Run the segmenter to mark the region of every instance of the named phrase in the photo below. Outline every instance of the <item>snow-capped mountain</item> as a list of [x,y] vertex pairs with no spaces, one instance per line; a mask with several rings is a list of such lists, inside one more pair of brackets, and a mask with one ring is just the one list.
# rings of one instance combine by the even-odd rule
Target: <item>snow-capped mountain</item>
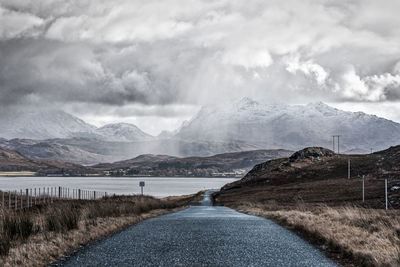
[[99,136],[107,141],[129,142],[134,141],[146,141],[154,139],[154,137],[146,133],[141,130],[136,126],[132,124],[124,123],[117,123],[113,124],[108,124],[100,128],[96,129],[95,133],[99,135]]
[[3,114],[0,118],[0,136],[7,139],[20,138],[38,139],[38,140],[54,138],[68,138],[76,136],[85,135],[94,131],[97,128],[72,115],[62,111],[56,110],[37,110],[16,114]]
[[[239,101],[204,107],[189,121],[183,123],[180,129],[154,137],[142,131],[134,125],[123,123],[110,124],[97,128],[71,115],[61,111],[38,111],[21,114],[0,115],[0,145],[19,151],[32,158],[50,158],[88,164],[104,161],[117,161],[135,157],[141,154],[162,154],[181,157],[196,156],[207,156],[215,154],[250,150],[279,148],[297,150],[310,146],[320,146],[332,148],[332,135],[340,135],[340,151],[351,153],[362,153],[381,150],[400,143],[400,124],[395,122],[360,112],[348,112],[336,109],[320,102],[302,105],[262,104],[247,97]],[[28,138],[23,140],[13,138]]]
[[23,113],[3,115],[0,119],[0,137],[7,139],[13,139],[15,138],[41,140],[50,139],[61,139],[77,137],[84,137],[93,139],[97,139],[105,141],[121,142],[144,141],[153,139],[152,136],[142,131],[136,126],[132,124],[122,123],[109,124],[99,128],[97,128],[72,115],[62,111],[56,110],[37,110]]
[[165,130],[160,133],[157,137],[157,139],[163,140],[164,139],[169,139],[173,138],[180,132],[182,128],[187,126],[189,123],[190,122],[186,120],[184,121],[183,121],[180,127],[174,130],[170,131]]
[[244,142],[270,148],[298,149],[309,146],[316,146],[332,147],[332,135],[341,135],[340,144],[342,151],[356,148],[376,151],[400,143],[400,124],[386,119],[360,112],[348,112],[337,109],[320,102],[302,105],[262,104],[251,99],[245,98],[238,101],[223,105],[203,107],[195,117],[184,127],[180,131],[177,136],[182,139],[189,140],[204,140]]

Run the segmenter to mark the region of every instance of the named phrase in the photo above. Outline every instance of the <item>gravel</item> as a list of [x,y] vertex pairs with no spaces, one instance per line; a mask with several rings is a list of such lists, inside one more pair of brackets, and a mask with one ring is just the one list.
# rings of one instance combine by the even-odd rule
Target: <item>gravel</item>
[[318,250],[291,232],[268,220],[254,216],[246,215],[225,207],[217,207],[211,206],[207,192],[201,206],[192,206],[182,211],[167,215],[143,221],[97,243],[90,245],[61,261],[55,262],[52,266],[338,266],[338,264],[329,259]]

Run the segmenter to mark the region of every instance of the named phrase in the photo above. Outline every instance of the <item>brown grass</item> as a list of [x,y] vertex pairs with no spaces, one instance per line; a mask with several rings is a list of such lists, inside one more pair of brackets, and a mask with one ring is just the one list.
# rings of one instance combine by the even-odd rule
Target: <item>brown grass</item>
[[354,206],[331,207],[324,205],[313,206],[301,202],[291,207],[281,208],[275,201],[270,201],[266,203],[243,203],[236,205],[231,205],[231,207],[243,212],[271,219],[288,228],[294,231],[307,240],[326,252],[330,256],[337,260],[346,266],[400,266],[400,211],[396,210],[388,211],[373,209],[368,209]]
[[101,200],[93,201],[74,200],[68,201],[58,201],[50,205],[38,206],[32,209],[18,211],[0,210],[0,266],[14,266],[18,265],[29,266],[45,266],[65,254],[71,252],[81,246],[116,232],[141,220],[169,213],[201,199],[199,194],[170,199],[157,199],[147,196],[113,197]]

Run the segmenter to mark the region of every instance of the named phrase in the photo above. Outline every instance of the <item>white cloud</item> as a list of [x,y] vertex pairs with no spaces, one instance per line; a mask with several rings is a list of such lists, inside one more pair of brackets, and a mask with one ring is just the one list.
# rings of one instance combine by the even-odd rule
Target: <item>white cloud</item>
[[178,104],[200,105],[225,99],[246,96],[263,99],[267,101],[308,102],[319,100],[330,102],[351,101],[377,102],[396,101],[400,99],[399,85],[400,65],[399,61],[400,47],[400,21],[398,0],[388,0],[383,4],[373,0],[334,1],[330,0],[271,0],[237,1],[219,0],[214,1],[204,0],[114,0],[0,0],[0,101],[2,105],[24,105],[43,102],[70,106],[80,103],[91,105],[124,106],[135,104],[167,106]]
[[299,56],[294,56],[296,57],[291,57],[284,59],[284,61],[287,65],[286,70],[291,73],[296,75],[297,71],[300,71],[307,76],[309,76],[316,80],[316,81],[320,86],[324,85],[329,75],[327,71],[321,66],[315,63],[311,60],[304,61],[300,61]]
[[224,53],[222,57],[222,62],[226,64],[230,64],[243,67],[247,69],[254,68],[265,68],[271,65],[273,61],[269,53],[266,49],[262,50],[263,49],[254,49],[242,47],[237,49],[231,50]]
[[342,93],[344,98],[356,100],[361,101],[385,101],[394,89],[399,95],[400,85],[400,75],[394,75],[390,73],[386,73],[377,75],[366,76],[362,78],[356,73],[354,67],[350,66],[348,70],[342,77],[342,83],[338,85],[339,89]]

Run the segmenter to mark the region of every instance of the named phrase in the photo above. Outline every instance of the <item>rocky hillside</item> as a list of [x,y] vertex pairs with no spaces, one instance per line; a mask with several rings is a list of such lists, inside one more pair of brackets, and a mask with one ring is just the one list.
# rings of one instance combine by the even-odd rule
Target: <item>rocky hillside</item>
[[[253,199],[257,201],[277,201],[281,203],[293,203],[298,201],[331,203],[331,204],[347,202],[360,203],[361,197],[361,176],[366,176],[366,186],[367,204],[376,207],[380,207],[384,200],[384,178],[389,179],[390,202],[392,206],[400,206],[399,184],[400,180],[400,145],[376,153],[365,155],[335,155],[331,150],[319,147],[312,147],[301,150],[286,158],[267,161],[257,165],[241,180],[224,186],[216,196],[218,201],[223,202],[237,201],[239,199]],[[347,180],[348,174],[348,159],[351,163],[351,178]]]

